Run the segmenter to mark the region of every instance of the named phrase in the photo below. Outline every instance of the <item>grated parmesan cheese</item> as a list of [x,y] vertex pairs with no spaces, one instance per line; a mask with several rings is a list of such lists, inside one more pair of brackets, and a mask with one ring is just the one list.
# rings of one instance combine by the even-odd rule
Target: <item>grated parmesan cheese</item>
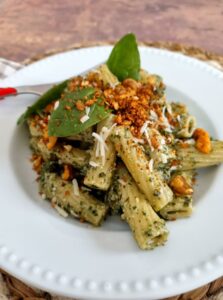
[[154,121],[157,121],[158,119],[158,117],[156,113],[152,110],[150,110],[150,119]]
[[76,179],[73,179],[72,181],[73,187],[73,191],[74,195],[79,196],[80,195],[79,190],[79,188],[78,183]]
[[70,210],[70,214],[75,217],[78,218],[79,218],[79,215],[78,214],[73,211],[75,210]]
[[151,151],[154,151],[154,149],[151,143],[150,136],[149,138],[148,129],[149,131],[148,125],[150,122],[151,121],[146,121],[142,126],[140,130],[140,133],[145,135],[147,141],[150,147]]
[[111,133],[113,129],[117,124],[115,122],[110,128],[109,130],[107,127],[103,127],[102,130],[102,134],[105,140],[106,140]]
[[172,129],[170,127],[166,127],[164,130],[165,132],[172,133]]
[[65,218],[68,217],[68,213],[60,207],[58,205],[54,205],[56,206],[54,207],[61,216]]
[[85,107],[85,111],[87,116],[89,115],[90,111],[90,107],[86,106],[88,107]]
[[101,156],[102,160],[102,163],[104,166],[105,162],[105,152],[107,149],[107,145],[105,144],[105,140],[103,138],[102,134],[99,134],[94,132],[93,131],[92,136],[95,137],[96,141],[96,157],[97,157]]
[[112,88],[114,89],[119,83],[119,81],[113,83],[111,82],[109,83]]
[[101,157],[102,159],[102,165],[106,164],[105,163],[105,158],[106,150],[108,150],[108,148],[105,142],[111,133],[113,128],[117,125],[116,124],[115,122],[109,129],[106,127],[102,127],[101,131],[99,134],[94,132],[93,131],[92,135],[96,140],[96,154],[95,152],[96,157]]
[[96,142],[103,143],[105,142],[101,135],[102,134],[99,134],[95,132],[94,133],[93,131],[92,136],[98,141]]
[[185,142],[190,145],[194,145],[195,144],[195,140],[193,139],[189,139]]
[[163,164],[164,162],[164,164],[168,162],[168,156],[166,154],[162,153],[161,154],[161,159]]
[[160,140],[160,144],[163,145],[167,144],[166,143],[165,138],[162,137]]
[[42,199],[45,200],[46,198],[46,194],[42,193],[44,194],[41,194]]
[[166,106],[167,110],[167,111],[171,116],[172,114],[172,108],[170,104],[167,104],[167,108]]
[[87,115],[85,115],[81,117],[80,122],[83,123],[84,123],[89,120],[89,116]]
[[176,118],[179,123],[181,122],[181,116],[179,115],[177,115],[177,118]]
[[99,164],[93,161],[89,161],[89,165],[93,167],[98,167],[99,165]]
[[146,121],[142,126],[140,130],[140,133],[143,134],[144,134],[147,129],[149,122],[150,121]]
[[158,149],[160,150],[164,150],[165,148],[166,141],[165,140],[162,136],[159,142],[160,142]]
[[69,152],[72,150],[72,146],[70,145],[65,145],[63,146],[66,151]]
[[57,100],[54,105],[54,110],[56,110],[57,109],[59,105],[59,101]]
[[149,239],[147,242],[147,245],[150,246],[154,244],[154,240],[153,239]]
[[169,171],[173,171],[177,169],[177,166],[172,166],[169,170]]
[[154,161],[152,158],[149,162],[149,169],[151,173],[153,170]]
[[120,179],[118,179],[118,181],[121,185],[125,186],[127,184],[124,180]]
[[162,110],[163,124],[166,128],[164,130],[167,132],[172,133],[172,129],[171,125],[170,125],[168,120],[165,115],[166,106],[164,106]]
[[144,144],[144,140],[142,139],[137,138],[133,137],[133,141],[138,144]]
[[86,187],[87,186],[83,186],[82,185],[81,190],[87,192],[91,192],[91,189]]

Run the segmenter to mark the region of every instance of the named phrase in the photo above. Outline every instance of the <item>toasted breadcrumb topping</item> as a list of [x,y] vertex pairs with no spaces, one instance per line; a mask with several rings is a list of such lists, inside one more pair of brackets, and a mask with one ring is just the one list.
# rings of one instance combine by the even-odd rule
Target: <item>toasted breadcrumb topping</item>
[[[88,107],[88,114],[91,106],[97,102],[99,105],[103,105],[108,109],[115,111],[115,123],[129,127],[133,135],[137,138],[142,138],[143,134],[141,129],[145,122],[150,122],[150,127],[156,127],[160,126],[163,127],[164,117],[162,113],[162,107],[155,102],[161,97],[157,95],[157,93],[154,82],[148,79],[142,83],[129,78],[115,85],[105,84],[101,78],[99,72],[93,71],[88,74],[84,77],[78,76],[69,81],[67,88],[67,91],[72,92],[83,89],[87,87],[93,87],[95,91],[94,95],[90,98],[82,99],[72,102],[64,109],[71,110],[73,105],[75,107],[80,111],[84,111]],[[35,116],[34,121],[36,123],[46,132],[48,130],[47,126],[49,119],[48,117]],[[49,115],[58,107],[59,101],[57,100],[47,105],[44,111]],[[52,149],[56,142],[56,140],[47,136],[45,140],[49,149]],[[80,121],[85,122],[88,118],[83,115]],[[65,95],[61,94],[61,100],[62,102]],[[149,120],[150,116],[153,121]]]
[[116,115],[115,122],[119,125],[129,126],[133,135],[139,138],[143,135],[139,132],[143,125],[149,118],[148,111],[151,110],[153,114],[156,114],[158,118],[162,118],[162,111],[159,105],[156,105],[153,101],[159,99],[153,85],[150,81],[141,83],[129,78],[113,86],[105,85],[100,78],[100,74],[96,72],[91,72],[84,78],[80,76],[73,78],[68,85],[68,90],[72,92],[78,89],[89,87],[93,87],[96,91],[92,99],[86,99],[86,101],[80,100],[76,101],[75,105],[78,110],[83,111],[86,107],[90,107],[96,102],[98,98],[102,98],[101,104],[106,106],[108,108],[114,110]]

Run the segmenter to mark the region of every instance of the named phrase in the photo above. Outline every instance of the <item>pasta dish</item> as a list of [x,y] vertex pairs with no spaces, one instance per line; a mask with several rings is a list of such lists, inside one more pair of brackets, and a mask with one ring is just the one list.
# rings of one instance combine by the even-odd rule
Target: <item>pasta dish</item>
[[28,123],[33,167],[38,174],[39,191],[43,199],[48,199],[62,217],[71,216],[98,227],[111,214],[119,215],[129,226],[140,249],[152,249],[165,243],[169,237],[165,222],[191,216],[193,209],[193,197],[196,169],[219,164],[223,161],[223,142],[211,138],[205,129],[197,127],[195,118],[189,112],[185,104],[177,102],[168,102],[165,95],[165,84],[159,75],[152,74],[141,68],[138,48],[134,34],[128,34],[116,43],[106,63],[82,76],[76,76],[53,87],[38,99],[20,118],[18,123]]

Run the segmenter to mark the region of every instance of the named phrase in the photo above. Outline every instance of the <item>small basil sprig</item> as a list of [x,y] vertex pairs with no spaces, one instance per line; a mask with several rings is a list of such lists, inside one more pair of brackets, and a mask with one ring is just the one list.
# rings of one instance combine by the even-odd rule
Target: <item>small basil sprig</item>
[[127,78],[131,78],[137,80],[139,80],[140,63],[140,57],[136,41],[135,35],[131,33],[130,33],[121,38],[116,44],[113,49],[111,53],[107,62],[107,65],[111,72],[121,81],[122,81]]
[[62,93],[66,87],[68,82],[68,80],[66,80],[59,84],[54,86],[41,96],[33,105],[28,107],[26,111],[21,115],[17,122],[18,125],[24,123],[31,115],[40,111],[53,101],[54,101],[60,98]]
[[98,123],[109,115],[110,111],[106,110],[104,106],[100,104],[101,99],[99,98],[96,103],[90,106],[89,119],[85,122],[81,124],[80,118],[87,113],[84,111],[79,111],[75,105],[75,101],[79,100],[83,100],[83,102],[90,98],[94,95],[95,89],[93,88],[86,88],[73,92],[69,92],[65,94],[63,99],[60,102],[59,106],[51,115],[48,125],[48,132],[50,136],[64,137],[74,135],[84,131],[88,128]]

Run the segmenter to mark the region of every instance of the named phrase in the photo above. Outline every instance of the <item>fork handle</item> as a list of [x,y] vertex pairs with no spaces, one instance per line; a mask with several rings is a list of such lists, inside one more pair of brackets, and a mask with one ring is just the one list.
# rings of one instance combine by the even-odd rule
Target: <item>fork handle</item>
[[40,96],[46,91],[53,86],[51,85],[53,84],[40,84],[42,85],[26,86],[12,87],[0,88],[0,100],[2,100],[10,96],[14,96],[22,94],[33,94],[39,96]]
[[12,87],[9,87],[5,88],[0,88],[0,100],[1,100],[6,96],[12,95],[16,95],[17,93],[17,89]]
[[[14,87],[0,88],[0,100],[2,100],[7,97],[12,96],[14,96],[22,94],[31,94],[35,95],[40,96],[45,92],[50,89],[53,85],[60,83],[61,81],[57,82],[48,84],[42,84],[23,86]],[[88,72],[97,68],[102,64],[106,62],[102,62],[81,73],[79,75],[83,76],[87,74]]]

